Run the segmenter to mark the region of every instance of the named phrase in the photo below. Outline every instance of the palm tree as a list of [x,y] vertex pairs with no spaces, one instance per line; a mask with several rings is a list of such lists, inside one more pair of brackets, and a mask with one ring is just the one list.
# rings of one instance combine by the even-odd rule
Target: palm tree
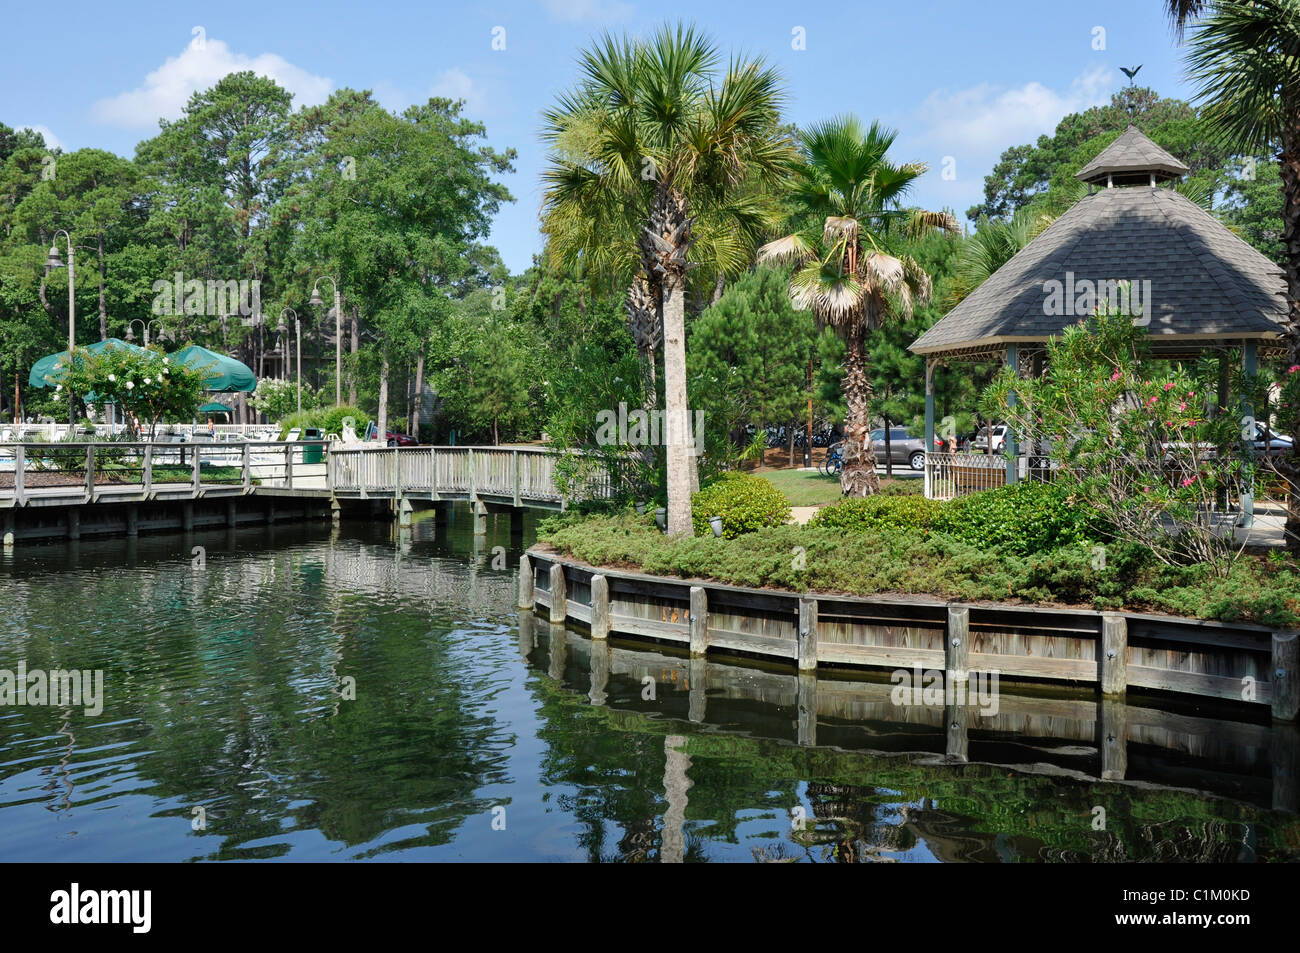
[[[1227,142],[1244,152],[1266,151],[1278,156],[1283,188],[1282,214],[1288,306],[1286,337],[1292,364],[1300,363],[1300,0],[1167,0],[1166,8],[1180,37],[1192,19],[1202,15],[1189,42],[1188,59],[1190,77],[1198,84],[1198,99],[1204,106],[1204,114]],[[1300,458],[1293,455],[1278,464],[1291,487],[1286,535],[1290,548],[1300,547]],[[1300,432],[1300,409],[1292,408],[1291,433]]]
[[590,273],[604,273],[629,284],[628,313],[643,356],[661,327],[664,362],[663,387],[667,430],[668,533],[675,536],[691,534],[690,493],[695,481],[695,462],[689,445],[685,352],[685,310],[688,276],[699,282],[737,271],[749,263],[757,237],[775,218],[775,190],[793,155],[789,140],[778,124],[783,97],[778,74],[758,60],[733,59],[719,78],[716,48],[691,26],[664,26],[647,41],[605,36],[579,58],[583,82],[545,115],[544,137],[553,147],[543,205],[545,229],[558,257],[584,256]]
[[796,308],[811,310],[820,324],[833,326],[847,345],[843,389],[847,409],[841,478],[842,491],[849,496],[866,496],[880,489],[870,439],[869,410],[872,388],[867,371],[867,337],[887,320],[911,315],[914,303],[929,300],[930,278],[915,260],[899,250],[899,240],[939,228],[955,232],[959,228],[953,215],[903,208],[900,203],[914,181],[927,170],[922,163],[893,164],[886,155],[897,134],[874,123],[868,129],[853,115],[822,121],[799,134],[802,161],[796,166],[792,196],[801,211],[801,230],[767,244],[759,252],[760,261],[793,262],[796,266],[789,291]]

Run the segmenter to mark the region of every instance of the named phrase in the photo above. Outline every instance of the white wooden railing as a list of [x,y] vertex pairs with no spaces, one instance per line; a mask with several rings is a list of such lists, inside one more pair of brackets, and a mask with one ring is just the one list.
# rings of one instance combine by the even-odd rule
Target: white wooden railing
[[487,498],[516,505],[539,503],[564,505],[580,498],[602,498],[611,494],[613,482],[607,477],[566,497],[555,480],[556,453],[545,448],[422,447],[330,449],[328,460],[328,485],[334,492],[388,495],[395,492],[470,499]]

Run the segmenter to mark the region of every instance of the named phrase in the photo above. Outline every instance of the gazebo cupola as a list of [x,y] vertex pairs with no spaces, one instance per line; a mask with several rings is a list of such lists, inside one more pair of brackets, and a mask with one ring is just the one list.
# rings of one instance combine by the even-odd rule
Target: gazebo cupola
[[1130,124],[1124,133],[1074,176],[1079,180],[1092,186],[1111,187],[1130,185],[1154,186],[1160,183],[1179,179],[1189,172],[1189,168],[1147,137],[1134,125]]
[[[1172,185],[1190,169],[1148,137],[1133,124],[1075,175],[1090,190],[915,341],[909,350],[926,357],[927,494],[933,492],[930,457],[934,455],[934,369],[954,361],[977,362],[1003,361],[1017,371],[1040,372],[1047,342],[1084,317],[1124,282],[1131,291],[1134,314],[1141,316],[1153,354],[1172,360],[1194,360],[1203,355],[1240,351],[1245,371],[1253,375],[1258,351],[1279,349],[1287,316],[1283,270]],[[1005,479],[1013,482],[1026,463],[1009,432]],[[1226,362],[1220,360],[1221,393],[1227,394]]]

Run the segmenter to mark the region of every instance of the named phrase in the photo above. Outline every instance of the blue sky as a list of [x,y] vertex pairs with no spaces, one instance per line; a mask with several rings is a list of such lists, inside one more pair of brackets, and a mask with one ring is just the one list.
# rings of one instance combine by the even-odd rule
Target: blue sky
[[[1117,67],[1144,64],[1138,80],[1166,96],[1189,97],[1179,54],[1164,19],[1162,0],[1099,0],[1083,5],[1026,0],[891,0],[885,3],[649,2],[642,0],[534,0],[473,4],[422,3],[394,0],[384,3],[112,3],[12,4],[5,17],[12,29],[0,67],[0,122],[39,128],[65,149],[94,146],[130,156],[137,141],[153,134],[159,117],[175,118],[191,92],[236,69],[252,69],[273,77],[295,93],[295,104],[318,102],[338,87],[371,88],[383,105],[396,110],[435,94],[467,99],[468,113],[486,124],[491,145],[518,149],[517,171],[505,180],[517,201],[498,214],[491,237],[513,272],[524,269],[541,246],[537,223],[544,153],[538,140],[539,112],[576,80],[575,55],[587,40],[604,29],[649,32],[666,17],[694,20],[724,49],[763,55],[784,73],[790,95],[788,117],[801,124],[849,110],[899,129],[895,159],[926,161],[931,167],[913,195],[918,205],[964,211],[982,197],[982,181],[1002,150],[1051,131],[1063,115],[1107,100],[1126,80]],[[504,27],[505,50],[492,49],[495,27]],[[803,28],[806,49],[794,50],[795,28]]]

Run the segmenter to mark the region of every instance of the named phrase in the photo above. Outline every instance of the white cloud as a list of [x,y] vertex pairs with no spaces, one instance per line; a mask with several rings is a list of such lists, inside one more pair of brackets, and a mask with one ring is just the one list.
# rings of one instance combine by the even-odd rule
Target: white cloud
[[33,131],[41,134],[47,146],[52,149],[65,150],[64,144],[47,126],[39,124],[31,124],[17,127],[19,129],[24,129]]
[[[1015,145],[1034,143],[1041,134],[1051,134],[1063,116],[1109,102],[1118,81],[1112,67],[1097,65],[1074,78],[1067,89],[1056,90],[1034,80],[1017,87],[1001,87],[986,83],[964,89],[934,91],[913,111],[892,153],[899,157],[921,159],[930,165],[930,170],[919,182],[912,199],[929,207],[953,207],[960,217],[968,207],[983,201],[983,181],[1005,150]],[[947,159],[956,177],[945,179],[941,176]]]
[[1001,151],[1013,145],[1035,141],[1038,135],[1051,132],[1064,115],[1108,102],[1116,81],[1113,69],[1099,65],[1074,79],[1067,91],[1053,90],[1036,81],[1014,88],[1004,89],[986,83],[955,92],[935,91],[928,96],[914,114],[926,130],[917,138],[937,146],[944,145],[949,153]]
[[439,72],[429,91],[429,96],[446,98],[454,100],[465,100],[467,113],[482,113],[485,103],[483,93],[468,74],[456,66]]
[[162,65],[148,74],[140,87],[96,102],[93,107],[94,118],[103,123],[133,128],[154,126],[160,118],[173,119],[179,118],[192,93],[209,88],[229,73],[247,70],[271,78],[293,94],[295,106],[319,104],[327,98],[333,84],[329,78],[314,75],[290,63],[276,54],[266,53],[253,57],[231,51],[224,41],[208,38],[203,42],[194,41],[178,56],[168,57]]
[[634,12],[634,6],[621,0],[543,0],[543,5],[552,18],[572,23],[580,23],[593,21],[627,20]]

